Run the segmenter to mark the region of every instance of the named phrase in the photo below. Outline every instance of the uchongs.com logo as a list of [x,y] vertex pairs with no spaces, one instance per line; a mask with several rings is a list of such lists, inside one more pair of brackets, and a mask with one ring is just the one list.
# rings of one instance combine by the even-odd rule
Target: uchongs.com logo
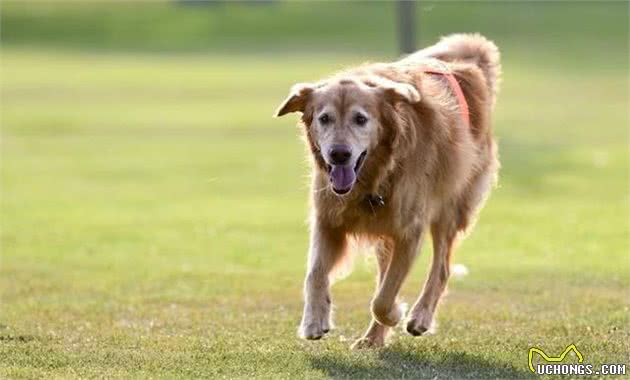
[[[528,358],[529,368],[532,373],[539,375],[572,375],[576,376],[583,375],[626,375],[626,364],[603,364],[597,367],[588,363],[584,363],[584,357],[575,344],[571,344],[558,356],[548,356],[541,348],[533,347],[529,349]],[[563,363],[568,354],[572,351],[577,359],[577,363]],[[541,355],[542,361],[534,365],[533,359],[535,354]]]

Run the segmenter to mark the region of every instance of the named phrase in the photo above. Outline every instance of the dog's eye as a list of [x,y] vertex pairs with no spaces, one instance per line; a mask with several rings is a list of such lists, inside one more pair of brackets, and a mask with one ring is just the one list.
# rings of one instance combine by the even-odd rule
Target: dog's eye
[[364,115],[360,114],[356,114],[355,118],[355,123],[358,125],[362,126],[366,124],[368,120],[367,119]]
[[329,115],[325,113],[320,116],[319,117],[318,119],[321,124],[326,124],[330,123],[331,119]]

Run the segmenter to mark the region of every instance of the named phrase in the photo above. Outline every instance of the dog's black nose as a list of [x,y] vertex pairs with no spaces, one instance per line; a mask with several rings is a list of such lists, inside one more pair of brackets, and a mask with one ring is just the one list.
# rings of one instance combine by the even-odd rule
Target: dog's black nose
[[344,165],[348,164],[352,154],[351,150],[349,146],[344,144],[335,144],[330,148],[329,152],[329,156],[332,162],[331,163],[335,165]]

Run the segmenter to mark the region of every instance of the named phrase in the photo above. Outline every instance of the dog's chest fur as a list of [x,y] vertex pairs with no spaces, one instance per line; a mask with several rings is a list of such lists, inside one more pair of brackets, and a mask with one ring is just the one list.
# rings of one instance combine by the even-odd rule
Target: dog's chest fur
[[[379,185],[378,192],[369,192],[363,187],[359,189],[349,197],[341,198],[332,193],[329,188],[314,196],[315,209],[318,214],[317,217],[332,227],[341,227],[349,233],[355,234],[376,236],[383,235],[391,235],[396,232],[401,233],[410,228],[415,228],[425,220],[428,213],[425,200],[428,196],[419,196],[426,187],[416,182],[415,186],[417,190],[413,197],[404,197],[409,192],[397,192],[396,187],[410,185],[403,184],[389,177]],[[369,198],[378,196],[382,197],[383,203],[379,205],[377,201],[369,202]],[[322,182],[326,181],[323,177]]]

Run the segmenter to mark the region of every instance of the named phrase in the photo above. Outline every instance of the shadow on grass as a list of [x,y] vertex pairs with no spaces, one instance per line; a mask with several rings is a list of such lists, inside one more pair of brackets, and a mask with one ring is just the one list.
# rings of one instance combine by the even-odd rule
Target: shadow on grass
[[27,335],[0,335],[0,342],[3,343],[13,342],[18,343],[27,343],[33,341],[37,339],[35,336]]
[[363,353],[359,352],[349,356],[326,353],[314,354],[309,358],[313,368],[324,371],[330,378],[341,379],[357,378],[390,379],[412,378],[417,379],[456,379],[467,378],[471,379],[494,378],[507,378],[514,379],[533,378],[532,374],[526,369],[517,369],[508,364],[503,364],[498,361],[492,362],[465,352],[443,352],[433,351],[428,355],[404,347],[394,346],[381,350],[376,353],[374,360],[366,359]]

